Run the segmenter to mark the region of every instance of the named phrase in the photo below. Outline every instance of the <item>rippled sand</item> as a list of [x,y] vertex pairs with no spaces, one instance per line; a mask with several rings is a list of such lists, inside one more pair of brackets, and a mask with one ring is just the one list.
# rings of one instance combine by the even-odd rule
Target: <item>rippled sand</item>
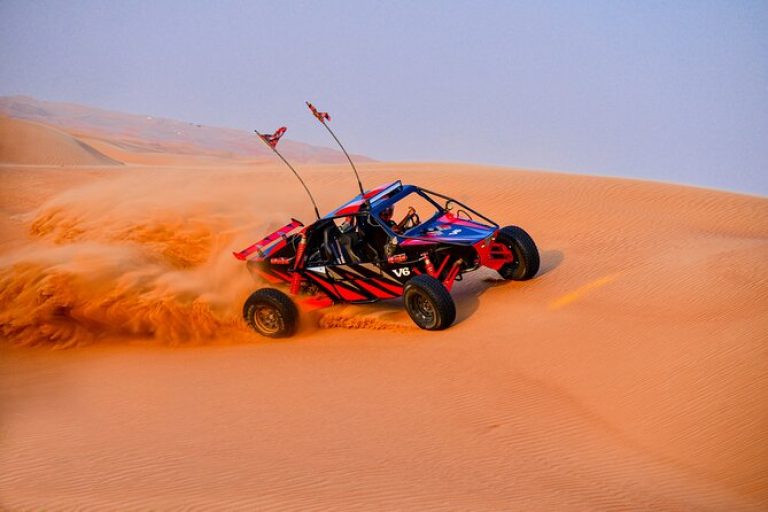
[[[270,342],[247,330],[239,318],[243,300],[258,286],[232,254],[294,217],[310,222],[311,209],[289,171],[273,165],[217,161],[187,166],[138,157],[121,166],[4,164],[0,169],[0,468],[0,505],[7,510],[211,510],[765,510],[768,501],[768,199],[657,183],[450,164],[363,164],[363,181],[369,188],[397,178],[453,195],[503,224],[521,225],[533,235],[543,256],[540,276],[528,282],[500,282],[492,271],[471,274],[455,288],[458,322],[443,333],[416,330],[397,302],[367,306],[341,306],[304,313],[300,333],[288,341]],[[303,166],[302,172],[326,212],[355,194],[355,181],[344,166]]]

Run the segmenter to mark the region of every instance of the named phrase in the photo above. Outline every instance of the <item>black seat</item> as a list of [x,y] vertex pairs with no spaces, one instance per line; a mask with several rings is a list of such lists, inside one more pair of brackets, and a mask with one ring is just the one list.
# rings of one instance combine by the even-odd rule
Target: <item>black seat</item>
[[323,242],[322,246],[323,254],[329,264],[359,263],[361,260],[355,252],[354,247],[358,241],[357,233],[353,230],[342,233],[334,223],[330,223],[330,225],[323,230]]
[[385,254],[385,247],[388,243],[390,238],[386,231],[381,226],[366,218],[361,224],[361,236],[364,242],[364,249],[373,255],[373,259],[382,259]]
[[328,263],[340,263],[340,250],[338,247],[337,235],[338,237],[338,229],[332,222],[323,229],[323,241],[322,246],[323,255]]

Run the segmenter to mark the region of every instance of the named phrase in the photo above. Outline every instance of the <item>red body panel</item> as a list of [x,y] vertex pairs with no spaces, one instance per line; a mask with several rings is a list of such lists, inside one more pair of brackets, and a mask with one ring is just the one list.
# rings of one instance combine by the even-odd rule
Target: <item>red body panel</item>
[[489,241],[485,240],[475,243],[474,247],[477,252],[480,259],[480,264],[484,266],[497,271],[504,265],[515,261],[514,253],[505,245],[495,241],[498,230]]
[[[251,255],[256,253],[259,258],[264,258],[271,252],[284,246],[287,236],[296,229],[304,226],[301,222],[293,218],[290,223],[277,230],[260,241],[239,252],[234,252],[233,255],[238,259],[244,261]],[[275,244],[278,240],[283,243]]]

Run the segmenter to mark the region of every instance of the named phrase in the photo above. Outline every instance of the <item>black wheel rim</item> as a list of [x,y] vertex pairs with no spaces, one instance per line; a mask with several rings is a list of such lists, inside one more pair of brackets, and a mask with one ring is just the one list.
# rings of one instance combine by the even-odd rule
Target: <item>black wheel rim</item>
[[508,270],[509,275],[517,276],[522,274],[525,269],[525,263],[523,260],[522,252],[520,248],[514,243],[510,243],[506,245],[514,255],[516,259],[511,263],[507,264]]
[[266,305],[257,305],[253,315],[253,320],[258,330],[264,334],[277,334],[283,327],[283,320],[278,310],[272,306]]
[[434,306],[428,297],[418,292],[413,292],[409,295],[408,302],[409,310],[418,324],[427,327],[434,326],[436,315]]

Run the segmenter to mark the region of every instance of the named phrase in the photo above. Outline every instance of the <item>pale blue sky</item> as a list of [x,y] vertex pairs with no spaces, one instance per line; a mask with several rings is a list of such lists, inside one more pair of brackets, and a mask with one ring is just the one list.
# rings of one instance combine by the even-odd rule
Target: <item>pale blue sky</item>
[[332,142],[305,110],[306,98],[333,115],[333,127],[349,150],[383,160],[460,161],[671,181],[768,195],[768,1],[594,2],[433,1],[387,2],[347,1],[207,1],[0,1],[0,95],[25,94],[46,100],[82,103],[125,112],[154,115],[207,124],[268,131],[286,123],[290,138],[331,147]]

